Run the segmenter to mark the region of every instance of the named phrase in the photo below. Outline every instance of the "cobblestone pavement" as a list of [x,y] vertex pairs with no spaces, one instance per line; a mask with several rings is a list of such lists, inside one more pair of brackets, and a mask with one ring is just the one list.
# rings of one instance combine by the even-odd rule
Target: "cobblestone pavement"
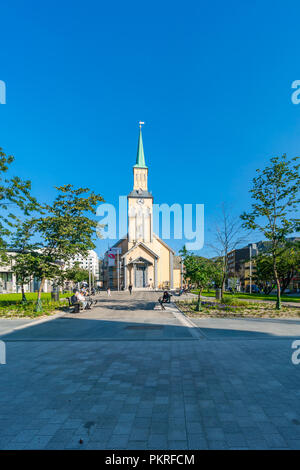
[[152,310],[159,294],[147,292],[129,293],[113,293],[111,298],[103,297],[100,307],[90,312],[66,316],[8,334],[0,339],[5,341],[7,349],[7,365],[0,365],[0,449],[241,449],[300,449],[300,367],[291,363],[292,343],[300,326],[300,322],[291,324],[282,323],[283,334],[281,338],[279,322],[259,323],[252,334],[244,337],[241,332],[249,331],[247,322],[228,326],[226,334],[226,325],[196,323],[200,330],[199,339],[191,333],[191,329],[172,313],[172,308],[166,311]]

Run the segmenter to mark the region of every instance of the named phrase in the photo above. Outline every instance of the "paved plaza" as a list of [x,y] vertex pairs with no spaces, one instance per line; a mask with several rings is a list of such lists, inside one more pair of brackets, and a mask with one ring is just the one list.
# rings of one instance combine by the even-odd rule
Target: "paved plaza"
[[153,310],[160,293],[136,292],[132,294],[112,292],[111,298],[101,293],[99,306],[91,311],[75,315],[67,314],[43,323],[30,322],[31,326],[18,330],[23,321],[0,320],[0,333],[7,349],[7,365],[0,365],[0,449],[300,449],[300,365],[293,365],[291,360],[293,340],[300,339],[300,320],[193,319],[194,325],[190,323],[172,306],[165,311]]

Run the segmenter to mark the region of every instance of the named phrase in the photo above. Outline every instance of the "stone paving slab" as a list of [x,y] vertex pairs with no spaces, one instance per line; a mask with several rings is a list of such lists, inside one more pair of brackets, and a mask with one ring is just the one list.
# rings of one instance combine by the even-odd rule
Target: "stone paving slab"
[[164,448],[300,448],[300,393],[299,389],[300,367],[292,365],[290,342],[286,340],[268,341],[220,341],[173,341],[65,342],[34,342],[30,343],[14,342],[7,343],[7,366],[1,366],[0,418],[1,422],[0,443],[1,449],[90,448]]
[[5,335],[9,334],[15,331],[17,331],[44,323],[57,319],[64,316],[64,312],[58,312],[51,315],[44,315],[40,317],[36,318],[0,318],[0,338]]
[[15,328],[30,325],[34,324],[34,320],[26,318],[12,319],[10,319],[0,318],[0,337],[3,335],[8,333],[15,329]]
[[261,318],[257,319],[253,318],[235,318],[231,319],[221,318],[212,318],[208,319],[191,317],[192,322],[200,329],[201,333],[208,339],[247,339],[259,339],[294,338],[300,338],[300,319],[267,319]]
[[[187,331],[184,339],[165,338],[161,340],[139,337],[134,341],[125,340],[117,333],[118,340],[94,340],[90,329],[83,329],[83,341],[77,328],[71,333],[78,332],[78,340],[61,341],[47,340],[47,327],[54,336],[52,326],[56,320],[39,326],[45,331],[43,342],[32,334],[33,340],[7,339],[7,365],[0,365],[0,449],[280,449],[300,449],[300,367],[291,363],[291,340],[274,335],[253,337],[251,341],[246,337],[218,336],[196,341]],[[109,307],[121,302],[113,302],[120,294],[113,294],[111,299],[107,299],[107,309],[101,313],[93,312],[99,320],[93,320],[87,312],[87,318],[74,323],[83,325],[85,320],[93,323],[111,321],[110,331],[117,329],[120,322],[132,324],[146,322],[189,330],[168,312],[160,312],[161,317],[152,316],[156,294],[145,296],[143,305],[143,293],[134,294],[123,310]],[[31,327],[21,331],[24,336],[37,327]],[[20,332],[7,336],[12,337]]]

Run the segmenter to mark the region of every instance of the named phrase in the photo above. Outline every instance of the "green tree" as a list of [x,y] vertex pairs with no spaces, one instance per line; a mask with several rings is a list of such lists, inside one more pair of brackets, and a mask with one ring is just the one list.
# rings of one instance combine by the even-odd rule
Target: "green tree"
[[46,279],[53,279],[60,276],[60,264],[68,265],[68,261],[78,254],[86,256],[89,250],[95,247],[94,240],[96,233],[97,222],[94,217],[98,203],[104,201],[102,196],[98,195],[86,188],[74,189],[72,185],[57,187],[58,194],[52,205],[46,204],[44,207],[45,214],[34,220],[34,224],[36,231],[40,236],[42,241],[40,250],[35,252],[36,270],[35,274],[41,281],[38,293],[37,310],[41,311],[41,293]]
[[255,257],[253,261],[255,265],[255,272],[254,277],[255,281],[259,288],[263,289],[264,293],[268,295],[273,289],[275,284],[274,281],[273,265],[271,256],[265,253],[261,253]]
[[31,240],[35,224],[35,218],[27,219],[22,221],[18,219],[15,224],[15,230],[12,236],[10,247],[14,254],[12,257],[12,269],[17,278],[17,283],[21,286],[22,296],[22,301],[26,303],[26,297],[24,289],[24,285],[30,282],[34,273],[35,259],[32,255],[39,248],[39,244]]
[[[298,241],[294,242],[289,241],[285,244],[280,246],[278,250],[277,268],[281,289],[281,295],[285,292],[292,279],[300,269],[300,244]],[[260,287],[262,287],[265,293],[269,294],[272,290],[275,284],[272,256],[269,254],[261,253],[254,260],[256,268],[255,280]]]
[[30,266],[28,262],[27,255],[22,253],[18,254],[17,259],[15,263],[12,267],[13,272],[16,274],[17,282],[21,287],[22,297],[22,302],[26,302],[27,301],[24,288],[24,285],[29,283],[31,281],[32,277]]
[[0,261],[8,261],[7,254],[8,237],[10,236],[18,218],[18,215],[23,214],[28,215],[39,207],[35,198],[31,196],[31,182],[28,180],[24,181],[20,178],[16,176],[12,177],[6,176],[10,166],[14,160],[14,156],[8,156],[4,153],[2,148],[0,148]]
[[62,274],[64,282],[65,281],[71,281],[75,283],[80,283],[84,281],[88,281],[89,279],[89,271],[84,269],[79,266],[79,263],[75,263],[73,267],[63,270]]
[[221,288],[222,286],[223,279],[224,273],[224,266],[223,259],[217,259],[215,260],[211,260],[211,280],[213,283],[215,288]]
[[281,286],[281,292],[284,293],[291,281],[294,276],[299,272],[300,268],[300,242],[292,243],[288,242],[284,248],[279,259],[278,268],[278,273],[280,278]]
[[198,297],[196,307],[196,311],[201,311],[201,296],[203,289],[207,288],[212,281],[213,275],[213,265],[211,261],[207,259],[202,257],[196,256],[192,253],[188,253],[184,248],[185,251],[182,250],[181,253],[183,257],[184,262],[185,274],[184,273],[185,278],[192,282],[198,289]]
[[252,211],[248,213],[245,212],[240,216],[243,221],[243,227],[254,230],[258,230],[263,234],[265,238],[271,242],[269,252],[272,258],[272,268],[277,291],[276,309],[281,309],[281,296],[280,277],[278,271],[278,263],[282,248],[281,247],[286,241],[288,235],[298,230],[300,226],[300,220],[290,216],[299,203],[299,189],[300,185],[299,164],[294,163],[299,159],[297,157],[287,161],[286,154],[281,157],[275,157],[271,159],[270,164],[263,170],[257,170],[259,175],[253,179],[253,185],[250,191],[251,195],[255,202],[252,205]]

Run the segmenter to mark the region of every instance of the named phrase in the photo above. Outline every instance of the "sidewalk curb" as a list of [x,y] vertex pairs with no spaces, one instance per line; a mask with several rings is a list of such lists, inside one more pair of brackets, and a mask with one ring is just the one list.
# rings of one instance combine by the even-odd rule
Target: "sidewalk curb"
[[[170,302],[169,304],[165,304],[165,311],[167,312],[171,312],[179,322],[190,329],[189,331],[194,338],[194,339],[201,340],[206,339],[205,335],[201,332],[200,333],[200,328],[191,320],[186,316],[174,302]],[[161,310],[161,308],[155,308],[158,307],[159,303],[154,307],[154,310]]]
[[180,310],[180,309],[177,305],[172,302],[173,307],[178,311],[174,311],[172,312],[176,318],[188,327],[190,328],[191,335],[196,339],[201,340],[206,339],[206,337],[201,331],[198,325],[195,324],[190,318],[186,316],[184,312]]
[[6,331],[4,334],[0,335],[0,338],[4,337],[9,334],[13,333],[15,331],[21,330],[29,327],[44,323],[61,317],[65,315],[67,313],[65,312],[63,313],[59,313],[49,316],[50,317],[40,319],[35,321],[33,320],[32,322],[22,325],[16,327],[11,329],[11,330]]

